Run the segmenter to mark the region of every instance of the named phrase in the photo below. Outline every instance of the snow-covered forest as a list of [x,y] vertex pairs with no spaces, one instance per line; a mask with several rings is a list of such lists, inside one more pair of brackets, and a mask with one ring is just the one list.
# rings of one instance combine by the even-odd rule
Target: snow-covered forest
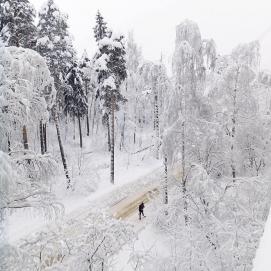
[[[96,41],[95,53],[78,55],[70,32],[68,15],[62,12],[53,0],[49,0],[36,12],[30,0],[0,0],[0,270],[107,271],[189,271],[249,271],[253,269],[253,263],[270,209],[271,137],[271,72],[261,69],[260,44],[257,40],[237,45],[228,55],[221,54],[215,40],[202,37],[199,24],[188,19],[180,21],[176,28],[175,48],[169,65],[163,56],[156,62],[146,60],[132,32],[119,34],[117,29],[112,29],[101,12],[97,11],[94,28],[86,27],[85,34]],[[138,219],[138,204],[145,202],[145,217]]]

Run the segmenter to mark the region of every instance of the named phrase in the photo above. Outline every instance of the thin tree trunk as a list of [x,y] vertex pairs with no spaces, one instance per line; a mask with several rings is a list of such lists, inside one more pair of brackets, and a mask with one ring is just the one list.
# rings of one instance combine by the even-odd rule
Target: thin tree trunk
[[93,113],[92,126],[92,136],[94,134],[95,124],[96,110],[96,103],[94,103]]
[[25,125],[23,125],[23,141],[24,149],[27,150],[29,149],[28,140],[27,134],[27,130]]
[[76,132],[75,125],[76,127],[75,122],[75,117],[73,117],[73,140],[75,140],[75,134]]
[[233,182],[237,181],[236,180],[236,167],[234,155],[234,143],[236,131],[236,125],[237,107],[237,88],[239,76],[239,68],[238,68],[236,76],[236,79],[233,94],[233,110],[232,121],[231,140],[231,165]]
[[124,113],[123,120],[123,124],[121,132],[120,148],[121,151],[123,146],[124,148],[124,142],[125,130],[126,116],[125,111]]
[[185,143],[186,145],[185,138],[185,121],[183,121],[182,126],[182,188],[184,203],[184,211],[185,225],[188,225],[188,215],[187,213],[188,209],[188,205],[186,191],[186,178],[187,178],[186,174],[186,170],[185,165],[186,165],[185,160],[186,157],[185,152]]
[[100,119],[98,118],[97,117],[96,126],[96,136],[98,134],[99,128],[99,123]]
[[87,132],[87,136],[89,136],[90,132],[89,117],[89,110],[88,95],[88,80],[86,80],[85,83],[85,90],[87,105],[87,114],[86,118]]
[[46,154],[47,152],[47,127],[46,123],[44,124],[43,125],[43,130],[44,144],[44,150]]
[[91,135],[90,134],[90,128],[89,121],[89,117],[88,112],[86,118],[87,132],[87,136]]
[[57,113],[54,111],[57,109],[53,109],[53,114],[55,122],[56,129],[58,141],[61,155],[64,171],[67,181],[67,189],[70,189],[71,187],[71,181],[68,172],[67,164],[66,160],[63,146],[61,138],[60,130],[59,126]]
[[106,119],[107,132],[108,146],[108,150],[110,153],[111,149],[111,145],[110,130],[110,121],[108,113]]
[[164,204],[168,204],[168,162],[167,155],[165,155],[164,160]]
[[185,154],[185,121],[183,121],[182,124],[182,182],[185,187],[186,172],[184,171],[186,171],[185,166],[185,157],[186,159]]
[[11,145],[10,138],[8,135],[8,142],[7,140],[8,148],[8,154],[11,155]]
[[155,97],[154,101],[155,99],[154,106],[154,127],[156,139],[156,159],[159,159],[159,147],[160,143],[159,139],[160,135],[159,130],[159,112],[158,97],[158,93],[155,93]]
[[40,141],[41,153],[43,156],[44,152],[44,148],[45,150],[44,145],[44,139],[43,128],[43,124],[41,119],[40,122],[40,126],[39,124],[40,134]]
[[111,183],[114,184],[114,144],[115,146],[114,137],[114,118],[115,102],[115,98],[112,90],[111,99],[111,170],[110,175]]
[[[95,98],[94,94],[92,94],[91,102],[90,105],[88,114],[89,116],[89,123],[90,121],[91,123],[92,112],[93,108],[92,110],[94,100]],[[89,124],[90,127],[90,123]]]
[[80,144],[80,148],[84,147],[83,146],[82,137],[81,122],[80,116],[78,116],[78,120],[79,132]]

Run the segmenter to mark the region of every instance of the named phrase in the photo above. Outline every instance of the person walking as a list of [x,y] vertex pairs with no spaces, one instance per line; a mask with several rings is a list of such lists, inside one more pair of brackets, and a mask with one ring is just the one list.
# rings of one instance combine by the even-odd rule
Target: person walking
[[146,217],[144,214],[144,209],[145,207],[143,201],[139,206],[139,220],[141,220],[141,216]]

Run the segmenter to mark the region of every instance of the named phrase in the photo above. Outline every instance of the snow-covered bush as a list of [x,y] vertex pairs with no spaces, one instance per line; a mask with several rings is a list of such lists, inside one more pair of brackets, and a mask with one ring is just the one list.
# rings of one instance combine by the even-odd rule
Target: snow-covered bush
[[[49,187],[44,184],[45,183],[33,182],[27,172],[28,171],[20,170],[17,166],[8,155],[0,151],[0,195],[1,193],[0,202],[0,209],[3,216],[8,212],[23,209],[39,209],[39,213],[42,210],[46,216],[52,214],[57,215],[62,211],[61,205],[57,204],[54,197],[50,192]],[[45,170],[41,170],[41,174]]]

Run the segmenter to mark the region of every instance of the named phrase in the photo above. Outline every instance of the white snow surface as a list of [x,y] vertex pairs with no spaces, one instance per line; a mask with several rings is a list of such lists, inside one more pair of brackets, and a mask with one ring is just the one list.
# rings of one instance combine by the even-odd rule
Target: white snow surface
[[270,271],[271,269],[271,259],[270,255],[271,247],[271,216],[269,212],[269,216],[265,226],[265,230],[260,242],[260,245],[256,253],[256,256],[254,260],[254,266],[253,271]]
[[105,87],[110,87],[112,89],[116,89],[115,81],[113,76],[112,76],[108,77],[108,78],[104,80],[103,85]]
[[[97,180],[99,183],[97,189],[92,193],[88,191],[89,187],[82,187],[83,183],[87,181],[82,179],[88,177],[82,173],[83,176],[75,178],[74,183],[75,181],[74,192],[63,194],[63,182],[62,178],[58,178],[55,183],[59,182],[59,191],[56,192],[59,198],[58,200],[64,205],[65,211],[64,217],[56,220],[51,220],[38,213],[18,212],[8,218],[5,231],[6,239],[9,244],[17,244],[21,239],[33,234],[41,230],[46,230],[46,228],[59,223],[61,221],[72,219],[82,214],[90,212],[90,205],[96,205],[97,201],[102,202],[103,208],[106,208],[112,204],[111,200],[114,200],[112,193],[118,198],[123,196],[132,191],[138,186],[149,182],[156,175],[152,173],[162,167],[161,162],[154,159],[148,159],[148,161],[141,162],[137,160],[129,161],[128,160],[126,155],[118,156],[116,167],[115,185],[112,185],[109,181],[107,161],[109,161],[109,157],[107,153],[89,153],[85,150],[85,161],[82,167],[82,171],[84,171],[84,165],[86,165],[88,172],[95,171]],[[88,165],[92,162],[92,169],[90,169]],[[92,160],[94,154],[96,160]]]

